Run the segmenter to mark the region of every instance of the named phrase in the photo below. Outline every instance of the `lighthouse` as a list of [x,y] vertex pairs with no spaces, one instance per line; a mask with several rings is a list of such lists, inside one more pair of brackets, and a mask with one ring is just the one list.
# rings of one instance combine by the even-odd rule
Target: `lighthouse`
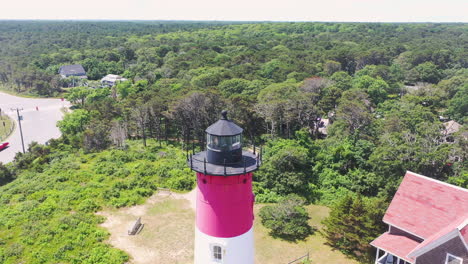
[[189,167],[196,172],[197,180],[195,240],[194,264],[201,264],[219,263],[228,264],[254,264],[253,222],[254,218],[253,212],[254,198],[252,190],[252,180],[253,172],[260,166],[261,158],[261,153],[251,152],[243,149],[242,128],[227,118],[227,111],[222,111],[222,118],[206,129],[206,150],[192,155],[188,159]]

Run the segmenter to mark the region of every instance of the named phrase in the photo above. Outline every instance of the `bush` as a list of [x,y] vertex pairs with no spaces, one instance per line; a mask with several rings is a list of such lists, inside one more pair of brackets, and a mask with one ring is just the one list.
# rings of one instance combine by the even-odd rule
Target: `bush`
[[86,199],[82,201],[78,207],[78,211],[79,210],[83,212],[95,212],[101,208],[100,206],[96,204],[93,200],[89,199]]
[[308,221],[310,218],[307,212],[303,206],[306,200],[296,195],[289,195],[281,200],[279,204],[263,207],[260,211],[261,222],[264,226],[271,229],[270,234],[274,237],[278,237],[289,241],[302,240],[311,234],[313,230],[309,225]]
[[2,163],[0,161],[0,186],[12,181],[14,178],[14,176],[10,169]]
[[253,189],[255,196],[255,201],[258,203],[276,203],[280,201],[282,197],[273,191],[269,190],[271,189],[263,188],[258,182],[254,182],[253,185]]
[[190,170],[191,169],[186,168],[182,170],[176,169],[169,171],[170,178],[167,180],[166,184],[170,189],[181,190],[191,190],[194,188],[195,182],[195,178]]
[[5,255],[8,257],[16,256],[20,256],[24,250],[24,246],[20,244],[16,243],[14,243],[8,247],[5,252]]

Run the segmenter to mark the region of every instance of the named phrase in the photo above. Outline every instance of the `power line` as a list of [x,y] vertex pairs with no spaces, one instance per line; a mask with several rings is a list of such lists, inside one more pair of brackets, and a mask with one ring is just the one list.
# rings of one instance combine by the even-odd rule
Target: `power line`
[[22,111],[23,109],[24,108],[19,109],[21,108],[11,108],[12,111],[15,111],[16,109],[18,119],[18,123],[19,125],[21,138],[22,146],[23,153],[25,153],[25,149],[23,135],[22,128],[21,124],[22,116],[20,116],[19,111]]

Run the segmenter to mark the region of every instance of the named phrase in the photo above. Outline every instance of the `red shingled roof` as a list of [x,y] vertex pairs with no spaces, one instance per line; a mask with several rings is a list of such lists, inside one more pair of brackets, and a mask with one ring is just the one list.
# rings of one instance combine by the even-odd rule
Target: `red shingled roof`
[[398,189],[383,219],[385,223],[395,226],[410,233],[425,239],[437,233],[457,220],[468,211],[468,190],[442,182],[408,171]]
[[[456,220],[449,224],[438,232],[425,239],[420,245],[415,248],[414,249],[411,253],[416,256],[420,254],[416,254],[420,249],[424,250],[425,247],[430,246],[434,242],[441,240],[445,237],[450,233],[454,234],[455,230],[457,230],[461,223],[463,223],[467,218],[468,220],[468,214],[464,214],[464,215],[460,217]],[[452,237],[454,236],[449,236]]]
[[436,180],[408,171],[398,189],[384,217],[384,222],[410,234],[419,237],[425,241],[421,243],[407,236],[385,233],[371,243],[375,247],[382,249],[409,262],[413,262],[415,257],[437,245],[437,241],[441,242],[453,236],[460,234],[462,238],[468,245],[468,190]]
[[466,224],[460,231],[461,235],[467,245],[468,243],[468,224]]
[[398,256],[409,262],[413,262],[415,260],[407,255],[416,248],[420,243],[405,236],[392,234],[386,232],[370,243],[372,246],[376,247],[391,253],[396,256]]

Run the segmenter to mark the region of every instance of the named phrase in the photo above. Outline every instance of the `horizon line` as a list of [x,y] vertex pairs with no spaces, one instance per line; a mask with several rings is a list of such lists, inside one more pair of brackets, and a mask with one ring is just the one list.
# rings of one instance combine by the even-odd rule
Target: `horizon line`
[[468,24],[468,22],[452,21],[325,21],[303,20],[201,20],[193,19],[195,20],[161,19],[95,19],[52,19],[38,18],[24,19],[20,18],[16,19],[4,19],[0,18],[0,22],[9,21],[38,21],[61,22],[81,22],[79,21],[88,22],[203,22],[214,23],[218,22],[227,23],[370,23],[377,24],[381,23],[383,24],[387,23],[394,24],[422,24],[426,23],[437,24]]

